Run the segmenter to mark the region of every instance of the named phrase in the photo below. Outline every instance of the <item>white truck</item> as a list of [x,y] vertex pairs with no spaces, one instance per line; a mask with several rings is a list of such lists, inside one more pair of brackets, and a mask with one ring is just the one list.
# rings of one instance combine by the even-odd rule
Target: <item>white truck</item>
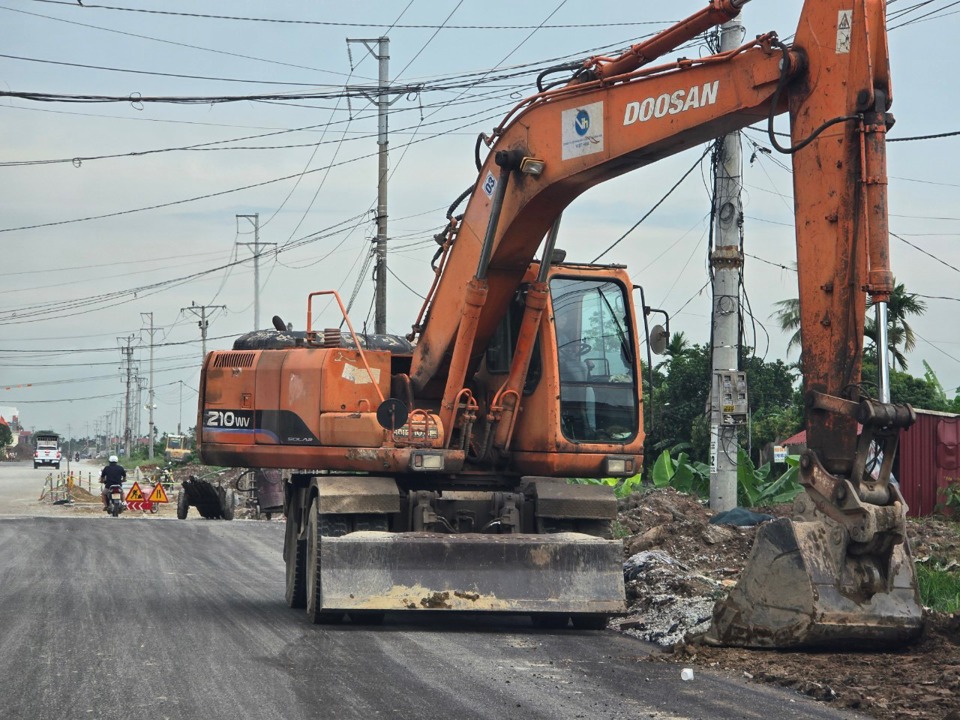
[[61,460],[60,439],[59,435],[55,433],[37,433],[35,436],[35,450],[33,462],[34,470],[42,465],[51,465],[59,470]]

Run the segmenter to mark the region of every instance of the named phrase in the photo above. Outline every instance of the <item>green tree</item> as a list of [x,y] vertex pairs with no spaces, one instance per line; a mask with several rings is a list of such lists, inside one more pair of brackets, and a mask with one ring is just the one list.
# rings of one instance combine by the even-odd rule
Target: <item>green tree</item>
[[8,425],[4,424],[0,424],[0,449],[5,448],[12,443],[13,436],[11,431]]
[[693,349],[683,331],[671,335],[668,344],[664,351],[664,355],[669,359],[678,358],[690,354]]
[[752,457],[759,464],[761,450],[767,444],[792,435],[803,427],[803,411],[802,394],[798,388],[795,369],[779,360],[767,363],[753,355],[741,360],[741,366],[747,374],[749,402],[751,413]]
[[786,333],[790,333],[790,337],[786,351],[788,354],[794,347],[801,350],[800,309],[799,298],[790,298],[774,303],[778,308],[770,317],[776,319],[781,330]]
[[[654,391],[652,397],[648,393],[645,405],[645,426],[647,430],[645,453],[651,460],[659,456],[662,450],[681,445],[690,449],[690,454],[694,460],[704,461],[708,456],[709,440],[704,439],[697,443],[697,447],[690,448],[695,420],[704,417],[710,382],[710,360],[709,349],[704,345],[687,345],[682,333],[677,333],[671,340],[666,359],[655,367]],[[650,421],[650,409],[655,407],[653,424]]]
[[[707,411],[712,380],[711,350],[705,345],[686,345],[680,337],[668,358],[656,367],[655,391],[651,402],[655,405],[655,420],[652,426],[649,421],[650,395],[645,407],[647,435],[645,453],[648,458],[657,458],[663,450],[679,447],[688,452],[693,461],[705,462],[709,459],[710,419]],[[741,366],[747,375],[754,455],[759,458],[759,450],[767,443],[792,434],[801,428],[803,419],[801,396],[796,386],[795,370],[780,360],[767,363],[756,357],[751,356],[741,359]],[[745,448],[748,442],[745,426],[740,439]]]
[[[909,352],[914,349],[916,340],[914,331],[906,319],[911,316],[920,316],[924,314],[927,308],[926,303],[915,294],[906,292],[904,285],[894,281],[895,285],[887,304],[889,345],[894,346],[894,333],[897,337],[898,344],[902,344],[904,352]],[[872,299],[868,298],[868,308],[873,306]],[[900,369],[905,369],[907,365],[903,364]]]

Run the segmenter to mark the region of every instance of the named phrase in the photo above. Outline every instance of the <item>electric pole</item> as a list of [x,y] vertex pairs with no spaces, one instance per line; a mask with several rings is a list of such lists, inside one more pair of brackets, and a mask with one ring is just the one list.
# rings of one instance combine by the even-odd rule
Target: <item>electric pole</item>
[[132,426],[135,430],[136,445],[136,449],[139,450],[139,445],[142,438],[142,400],[145,378],[137,373],[134,379],[136,386],[136,402],[134,405],[134,421]]
[[152,460],[154,457],[154,413],[155,404],[154,399],[154,336],[155,330],[153,322],[153,312],[148,313],[140,313],[142,318],[149,317],[149,331],[150,335],[149,358],[149,379],[148,402],[148,459]]
[[225,310],[227,306],[221,305],[209,306],[201,305],[197,305],[194,301],[189,308],[181,308],[181,312],[188,311],[192,313],[200,319],[198,323],[201,332],[202,348],[202,360],[206,355],[206,347],[207,329],[209,324],[208,315],[208,311],[214,311],[218,309]]
[[379,61],[379,76],[378,91],[375,96],[366,95],[367,99],[378,107],[378,184],[375,283],[375,334],[386,334],[387,284],[387,229],[388,141],[388,116],[389,106],[398,99],[399,95],[390,100],[389,63],[389,37],[382,37],[375,39],[347,39],[348,43],[361,43],[373,57]]
[[[714,199],[713,218],[715,233],[715,244],[709,259],[713,278],[712,342],[711,437],[710,445],[711,461],[710,508],[718,512],[737,507],[737,480],[738,430],[748,417],[746,375],[739,371],[740,353],[740,305],[739,300],[743,261],[741,243],[742,219],[741,190],[742,186],[740,140],[739,131],[727,135],[717,141],[714,168]],[[740,15],[720,26],[720,52],[727,52],[741,46],[744,30]]]
[[235,243],[238,245],[253,247],[254,270],[254,330],[260,330],[260,325],[259,321],[260,313],[260,294],[259,267],[260,249],[261,245],[276,245],[276,243],[260,243],[259,238],[259,214],[237,214],[236,219],[244,218],[252,223],[254,230],[254,243]]
[[131,418],[130,414],[131,392],[131,384],[133,376],[133,346],[134,334],[124,338],[117,338],[121,342],[125,341],[126,345],[120,347],[124,357],[123,359],[125,374],[125,384],[126,388],[123,415],[123,439],[125,454],[128,460],[131,454]]

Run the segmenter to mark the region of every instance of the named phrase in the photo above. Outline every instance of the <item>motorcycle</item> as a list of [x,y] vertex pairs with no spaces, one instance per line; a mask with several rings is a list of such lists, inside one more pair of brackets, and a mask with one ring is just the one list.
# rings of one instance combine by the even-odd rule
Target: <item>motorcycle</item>
[[123,497],[123,490],[121,485],[111,485],[108,492],[109,495],[108,500],[107,511],[114,517],[118,517],[126,508],[126,504]]

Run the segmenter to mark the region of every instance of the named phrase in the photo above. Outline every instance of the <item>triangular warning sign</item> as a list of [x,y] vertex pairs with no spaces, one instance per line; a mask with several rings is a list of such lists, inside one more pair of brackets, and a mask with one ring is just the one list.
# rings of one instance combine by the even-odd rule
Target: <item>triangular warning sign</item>
[[847,30],[851,29],[850,16],[848,13],[841,12],[840,15],[838,29],[843,30]]
[[145,499],[142,490],[137,482],[134,482],[133,486],[129,490],[125,498],[125,502],[143,502]]
[[150,502],[159,503],[169,503],[168,497],[161,483],[157,483],[155,486],[148,499]]

